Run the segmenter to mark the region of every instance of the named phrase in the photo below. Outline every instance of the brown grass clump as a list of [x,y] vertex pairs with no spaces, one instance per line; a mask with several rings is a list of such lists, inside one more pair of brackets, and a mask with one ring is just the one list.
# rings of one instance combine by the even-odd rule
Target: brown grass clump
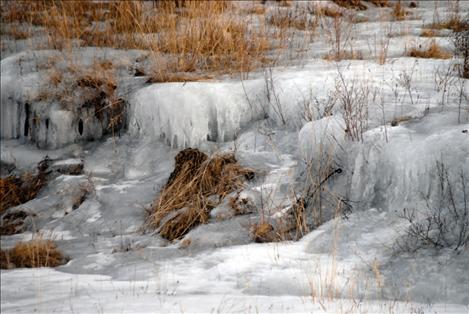
[[266,7],[263,5],[259,5],[253,4],[243,10],[243,13],[251,15],[261,15],[265,14],[266,10]]
[[348,9],[361,10],[367,10],[367,7],[360,1],[362,0],[332,0],[332,2],[333,2],[340,6]]
[[26,242],[20,242],[13,248],[9,250],[1,250],[0,257],[0,265],[2,269],[21,268],[50,267],[56,267],[65,263],[66,259],[53,241],[49,240],[44,240],[39,238]]
[[411,57],[420,58],[424,58],[443,59],[447,59],[451,58],[451,54],[445,51],[439,46],[436,43],[433,39],[429,46],[427,50],[422,50],[418,48],[411,48],[407,55]]
[[32,175],[31,173],[27,173],[20,177],[14,176],[9,176],[4,178],[0,178],[0,215],[9,208],[22,204],[36,197],[40,190],[44,187],[47,182],[46,174],[40,172],[38,175]]
[[274,226],[273,228],[271,224],[264,222],[262,223],[256,224],[251,227],[251,233],[252,237],[255,242],[263,243],[264,242],[272,242],[273,238],[272,235],[274,231]]
[[411,121],[412,117],[405,115],[403,116],[401,116],[393,118],[391,122],[391,126],[397,126],[403,122]]
[[339,53],[335,52],[332,52],[323,57],[324,60],[331,61],[351,60],[362,60],[363,58],[362,54],[360,52],[354,51],[340,51]]
[[[228,194],[243,187],[246,177],[252,176],[253,171],[240,167],[233,154],[224,154],[216,155],[210,158],[205,154],[196,149],[189,148],[179,152],[175,159],[176,163],[175,167],[160,195],[151,208],[151,212],[147,220],[147,224],[150,228],[157,229],[161,236],[169,240],[179,239],[195,226],[208,221],[209,212]],[[208,197],[218,195],[219,202],[215,202]]]
[[342,12],[334,8],[327,6],[316,6],[314,9],[314,14],[318,16],[322,16],[334,18],[338,18],[343,16]]
[[439,22],[436,22],[426,26],[429,28],[439,30],[444,29],[449,29],[455,32],[461,32],[469,30],[469,23],[461,18],[457,15],[453,15],[452,17],[447,20]]
[[431,29],[425,28],[426,29],[422,29],[420,36],[423,37],[435,37],[436,35],[435,31]]
[[251,228],[251,237],[255,242],[259,243],[276,242],[281,240],[281,239],[280,235],[275,232],[274,227],[269,223],[265,222],[261,222],[258,224],[254,224]]
[[403,6],[402,6],[400,1],[398,1],[394,6],[392,13],[391,13],[394,20],[399,21],[405,20],[408,14],[408,13]]
[[390,7],[392,6],[389,2],[388,0],[363,0],[366,2],[372,3],[374,5],[378,7]]
[[401,1],[399,1],[394,5],[393,10],[391,13],[391,16],[395,19],[393,20],[400,21],[405,20],[410,13],[407,11],[401,3]]
[[193,74],[181,72],[177,73],[173,73],[164,71],[157,71],[152,73],[146,83],[154,83],[177,82],[186,82],[205,81],[213,79],[213,75],[201,74]]

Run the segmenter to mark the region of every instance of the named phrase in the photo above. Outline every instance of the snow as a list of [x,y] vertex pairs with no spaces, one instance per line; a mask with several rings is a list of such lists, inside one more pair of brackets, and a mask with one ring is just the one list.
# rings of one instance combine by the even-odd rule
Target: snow
[[[144,86],[143,80],[128,73],[145,52],[90,48],[78,49],[74,53],[83,65],[92,65],[94,55],[117,64],[122,95],[128,100],[127,127],[119,136],[106,137],[100,125],[92,121],[85,128],[94,142],[78,137],[78,121],[88,114],[52,103],[38,102],[29,104],[42,119],[33,136],[25,136],[26,105],[43,87],[45,72],[37,70],[38,64],[59,54],[50,50],[12,53],[1,60],[1,162],[34,172],[37,163],[47,155],[60,167],[84,162],[84,175],[55,175],[35,199],[9,210],[35,214],[26,220],[27,232],[1,237],[1,249],[13,247],[17,242],[31,239],[38,229],[44,238],[53,239],[71,261],[57,268],[1,270],[1,313],[59,312],[88,313],[260,312],[265,313],[351,313],[469,313],[469,254],[467,248],[458,252],[425,248],[413,253],[396,253],[395,244],[409,225],[397,215],[405,208],[426,208],[426,203],[438,201],[435,165],[438,160],[447,165],[451,176],[469,170],[469,114],[467,103],[459,104],[459,88],[468,93],[469,80],[460,81],[451,71],[451,82],[446,91],[438,87],[438,69],[446,69],[460,60],[416,59],[402,56],[406,47],[428,43],[419,36],[423,25],[433,21],[433,3],[420,1],[416,19],[389,23],[394,33],[408,32],[390,39],[389,58],[383,66],[375,62],[373,39],[384,33],[376,9],[363,12],[371,21],[354,25],[354,46],[364,54],[364,60],[327,61],[320,58],[330,49],[323,37],[308,46],[308,53],[300,65],[284,65],[251,74],[248,79],[222,78],[197,82],[152,84]],[[244,214],[236,216],[228,202],[234,192],[212,211],[208,222],[193,229],[180,241],[168,242],[157,235],[141,231],[146,212],[171,173],[176,153],[184,147],[197,147],[205,152],[232,151],[241,165],[255,170],[255,176],[238,196],[249,204]],[[328,160],[343,171],[329,179],[324,188],[350,202],[353,211],[345,218],[334,216],[336,205],[324,204],[325,222],[299,240],[274,243],[253,243],[250,232],[253,225],[265,220],[273,225],[291,211],[294,196],[305,185],[306,172]],[[346,132],[345,113],[339,102],[327,109],[340,90],[341,76],[349,87],[367,88],[367,128],[362,139],[351,139]],[[74,208],[74,202],[85,186],[91,189],[85,201]],[[451,49],[452,44],[442,31],[436,41],[445,48]],[[442,16],[450,13],[444,4],[438,12]],[[468,3],[461,1],[461,11],[469,11]],[[393,119],[402,120],[395,126],[390,125]],[[410,86],[405,86],[403,78],[410,79]]]

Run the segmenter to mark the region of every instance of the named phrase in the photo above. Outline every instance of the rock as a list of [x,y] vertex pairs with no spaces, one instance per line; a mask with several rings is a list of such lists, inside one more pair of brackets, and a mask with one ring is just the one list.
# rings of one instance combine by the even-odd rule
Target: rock
[[84,165],[83,160],[79,159],[67,159],[65,160],[56,161],[51,165],[50,170],[58,172],[62,174],[71,175],[79,175],[83,174]]

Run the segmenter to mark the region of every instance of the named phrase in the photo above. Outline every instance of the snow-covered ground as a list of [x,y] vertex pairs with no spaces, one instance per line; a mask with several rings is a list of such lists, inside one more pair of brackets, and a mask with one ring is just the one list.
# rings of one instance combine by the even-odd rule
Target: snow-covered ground
[[[448,86],[441,88],[442,73],[461,59],[419,59],[401,56],[409,43],[427,43],[419,36],[423,23],[431,22],[434,6],[420,0],[416,19],[390,23],[396,33],[407,30],[406,36],[391,37],[388,61],[382,65],[376,63],[367,40],[382,30],[374,19],[377,9],[362,12],[371,22],[356,24],[354,47],[364,54],[364,60],[327,61],[317,57],[329,48],[323,39],[309,44],[310,54],[298,65],[275,67],[271,73],[254,72],[245,80],[229,78],[200,82],[149,84],[125,71],[144,53],[111,49],[82,48],[74,52],[84,64],[92,58],[111,58],[120,70],[118,94],[128,101],[127,132],[107,137],[98,121],[82,118],[88,113],[68,111],[54,103],[29,103],[43,87],[44,79],[36,63],[56,55],[56,51],[23,51],[1,59],[1,162],[31,171],[46,155],[62,164],[84,162],[84,175],[57,175],[36,198],[9,211],[22,210],[35,215],[28,225],[28,232],[1,237],[2,249],[12,248],[18,241],[31,239],[36,229],[45,237],[53,239],[70,260],[66,265],[53,268],[1,270],[1,313],[190,313],[194,312],[329,313],[469,313],[469,247],[460,250],[423,248],[412,253],[398,251],[395,242],[402,239],[409,222],[399,217],[404,208],[423,208],[435,195],[438,182],[435,167],[437,161],[447,165],[451,176],[464,171],[469,176],[469,104],[460,93],[469,94],[469,81],[450,72]],[[226,215],[223,219],[214,214],[208,223],[191,230],[182,240],[170,243],[157,235],[142,232],[146,211],[173,170],[175,154],[184,147],[196,147],[208,153],[233,150],[240,164],[256,170],[256,179],[247,184],[243,192],[257,208],[253,213],[231,217],[225,203],[213,210]],[[346,217],[334,217],[335,205],[325,204],[325,222],[299,240],[270,243],[252,243],[250,228],[262,219],[274,221],[291,208],[293,193],[305,184],[305,172],[309,165],[319,165],[326,158],[343,171],[327,180],[327,189],[349,201],[353,209]],[[366,126],[355,141],[346,136],[347,114],[340,105],[340,97],[353,86],[355,92],[367,94],[363,101],[354,105],[364,105]],[[38,116],[40,125],[33,143],[25,132],[26,106]],[[93,187],[82,204],[74,208],[74,200],[84,185]],[[449,51],[453,48],[450,37],[438,37],[436,42]],[[338,96],[339,102],[326,113],[328,101]],[[469,3],[462,1],[460,11],[469,13]],[[450,10],[442,3],[439,12],[443,17]],[[84,136],[77,123],[85,121]],[[403,120],[393,127],[392,120]]]

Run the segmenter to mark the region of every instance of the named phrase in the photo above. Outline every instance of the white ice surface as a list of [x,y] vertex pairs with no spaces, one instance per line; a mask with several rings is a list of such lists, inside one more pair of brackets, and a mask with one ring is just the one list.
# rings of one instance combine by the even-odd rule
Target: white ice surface
[[[392,246],[407,225],[394,214],[405,206],[416,207],[424,205],[423,195],[432,191],[435,180],[432,170],[436,160],[444,161],[455,171],[462,169],[469,173],[469,135],[461,131],[469,129],[467,104],[463,103],[458,124],[458,92],[456,84],[450,85],[443,107],[443,91],[436,88],[435,75],[436,68],[445,69],[456,60],[417,59],[402,57],[405,47],[428,43],[418,37],[423,23],[432,22],[433,5],[420,0],[418,12],[422,19],[393,23],[393,32],[409,32],[391,39],[389,58],[384,65],[376,65],[368,39],[381,32],[382,23],[374,22],[376,10],[369,13],[371,22],[358,24],[356,46],[369,60],[330,62],[320,59],[306,60],[302,67],[278,67],[271,71],[276,100],[268,101],[263,74],[257,72],[243,82],[234,79],[205,82],[154,84],[138,90],[130,100],[129,135],[96,143],[68,145],[60,149],[44,151],[17,140],[4,140],[21,134],[21,113],[14,103],[37,91],[35,85],[41,78],[35,73],[30,59],[49,57],[51,52],[23,53],[2,59],[1,160],[31,171],[46,154],[58,160],[84,159],[85,175],[78,177],[63,176],[55,178],[36,199],[18,207],[37,214],[34,223],[72,259],[68,264],[54,269],[1,270],[1,313],[95,313],[187,312],[367,313],[468,313],[469,261],[467,250],[460,252],[424,250],[415,254],[394,256]],[[214,220],[193,230],[185,237],[193,242],[184,250],[181,242],[169,243],[156,235],[139,233],[146,211],[171,172],[176,151],[168,147],[167,142],[175,148],[194,146],[209,150],[236,148],[236,156],[241,164],[257,170],[256,179],[245,188],[258,208],[258,212],[221,221]],[[248,244],[250,224],[277,216],[292,203],[289,197],[298,180],[298,170],[304,161],[322,157],[318,143],[331,149],[343,171],[330,185],[353,202],[354,211],[347,220],[335,219],[327,222],[298,242],[267,244]],[[323,107],[336,85],[338,71],[350,82],[368,87],[380,97],[369,99],[369,128],[362,142],[352,142],[343,136],[340,104],[333,108],[331,117],[322,117]],[[69,210],[73,198],[88,178],[95,189],[76,210]],[[31,239],[31,232],[1,238],[2,248],[9,248],[19,241]],[[314,57],[321,57],[329,49],[322,39],[309,46]],[[69,127],[67,114],[49,107],[56,122]],[[400,83],[402,76],[413,74],[410,94]],[[392,118],[408,116],[412,119],[393,128],[389,123]],[[69,133],[61,132],[53,140],[60,144],[70,143]],[[305,104],[312,106],[313,121],[304,120]],[[436,41],[447,49],[452,48],[449,38],[439,37]],[[118,59],[129,54],[132,61],[139,52],[122,52],[113,56]],[[85,50],[83,60],[90,60],[94,52]],[[461,1],[461,11],[468,12],[468,3]],[[443,4],[439,14],[447,15],[447,9]],[[333,145],[336,141],[344,146],[339,150]],[[463,88],[467,92],[469,83],[466,79]]]

